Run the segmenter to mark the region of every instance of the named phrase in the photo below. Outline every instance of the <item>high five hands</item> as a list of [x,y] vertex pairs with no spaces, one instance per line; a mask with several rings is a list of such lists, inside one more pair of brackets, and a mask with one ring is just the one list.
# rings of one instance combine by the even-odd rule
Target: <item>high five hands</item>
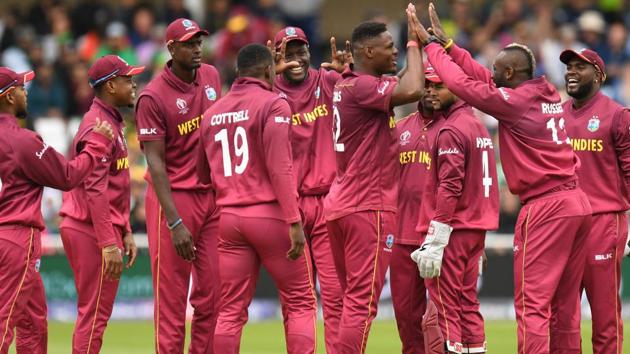
[[421,44],[426,44],[432,38],[443,46],[447,44],[449,40],[444,31],[435,7],[433,3],[430,3],[428,9],[429,16],[431,23],[431,25],[427,30],[417,18],[415,6],[410,3],[406,9],[408,20],[409,40],[416,40]]

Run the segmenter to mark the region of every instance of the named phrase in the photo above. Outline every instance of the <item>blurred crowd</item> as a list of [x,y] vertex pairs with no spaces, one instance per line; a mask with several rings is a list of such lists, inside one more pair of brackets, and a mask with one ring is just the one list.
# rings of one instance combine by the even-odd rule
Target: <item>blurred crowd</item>
[[[194,1],[174,0],[151,1],[146,4],[140,0],[120,0],[116,3],[104,0],[63,1],[57,0],[39,0],[27,5],[16,3],[0,10],[0,65],[19,71],[35,70],[37,77],[28,88],[29,100],[29,116],[27,126],[38,131],[48,143],[62,151],[66,151],[82,116],[89,108],[93,95],[87,79],[87,69],[96,58],[108,54],[117,54],[131,65],[144,65],[148,69],[137,78],[139,91],[153,77],[162,70],[168,58],[163,38],[166,25],[178,17],[195,18],[212,35],[204,43],[204,61],[218,67],[227,89],[234,78],[234,60],[238,51],[243,45],[253,42],[263,43],[286,25],[300,26],[310,39],[314,66],[326,57],[328,38],[332,35],[348,40],[349,33],[326,33],[320,28],[323,0],[201,0]],[[500,48],[513,41],[529,45],[537,56],[537,73],[545,75],[564,92],[564,65],[557,59],[563,49],[589,47],[598,51],[605,61],[608,76],[603,91],[624,105],[630,105],[630,42],[628,36],[630,21],[630,2],[623,0],[502,0],[452,0],[436,3],[445,28],[459,45],[471,51],[476,58],[489,67]],[[132,110],[127,110],[126,119],[132,181],[132,226],[135,232],[144,232],[144,179],[145,163],[136,138]],[[387,22],[402,51],[406,40],[403,5],[382,1],[382,8],[358,9],[363,19]],[[502,211],[500,232],[512,233],[519,206],[518,200],[508,192],[504,179],[500,177]],[[57,232],[57,213],[61,203],[60,192],[46,189],[42,209],[50,232]],[[430,24],[425,12],[428,1],[416,1],[424,25]],[[400,18],[387,17],[389,7],[401,7]],[[496,121],[480,114],[492,132],[496,132]],[[203,16],[188,6],[191,2],[204,5]],[[342,22],[344,14],[335,14]]]

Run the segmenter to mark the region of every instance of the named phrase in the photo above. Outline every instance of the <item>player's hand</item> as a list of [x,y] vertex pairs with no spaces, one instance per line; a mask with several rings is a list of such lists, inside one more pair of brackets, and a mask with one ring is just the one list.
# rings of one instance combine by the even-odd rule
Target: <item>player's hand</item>
[[426,30],[419,20],[417,16],[416,8],[413,4],[409,3],[406,10],[408,22],[408,39],[411,41],[415,41],[422,44],[426,42],[430,35]]
[[629,232],[626,241],[624,253],[624,256],[630,256],[630,230]]
[[123,237],[123,243],[125,255],[127,256],[126,268],[129,269],[134,265],[137,255],[137,247],[132,233],[126,233]]
[[190,262],[194,261],[195,257],[195,250],[192,235],[183,223],[174,228],[176,229],[171,230],[172,237],[172,241],[178,255],[185,260]]
[[286,38],[283,38],[279,50],[275,48],[270,40],[267,41],[267,46],[271,52],[275,62],[275,71],[277,75],[285,71],[290,69],[299,67],[300,66],[299,62],[295,61],[286,62],[285,56],[286,44]]
[[305,246],[305,242],[306,242],[304,233],[301,222],[291,224],[289,234],[291,242],[291,247],[287,253],[287,258],[291,260],[295,260],[300,257],[302,253]]
[[123,262],[121,250],[116,245],[113,245],[102,248],[102,256],[104,260],[105,265],[104,274],[104,278],[108,280],[114,281],[119,280],[123,269]]
[[411,258],[417,263],[419,271],[421,277],[426,279],[440,276],[443,255],[444,249],[448,244],[452,229],[453,228],[446,224],[432,220],[430,223],[426,239],[419,249],[415,250],[411,255]]
[[353,59],[351,51],[351,46],[349,41],[346,41],[344,51],[337,50],[335,37],[331,37],[330,41],[331,49],[331,63],[326,62],[322,63],[320,67],[330,70],[334,70],[340,73],[344,71],[346,67],[353,63]]
[[113,140],[114,136],[113,130],[111,125],[106,121],[101,121],[100,118],[96,118],[96,124],[93,129],[93,132],[100,134],[106,137],[110,140]]
[[439,41],[442,45],[446,45],[449,40],[444,31],[441,23],[433,3],[429,3],[429,14],[431,25],[427,30],[428,33],[436,36]]

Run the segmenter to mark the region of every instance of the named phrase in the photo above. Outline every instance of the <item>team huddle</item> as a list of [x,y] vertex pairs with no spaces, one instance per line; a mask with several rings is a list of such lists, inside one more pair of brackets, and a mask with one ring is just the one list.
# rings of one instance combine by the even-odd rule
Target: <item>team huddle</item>
[[[403,353],[486,353],[488,346],[477,296],[477,279],[483,267],[485,234],[499,226],[499,191],[495,157],[497,148],[509,190],[520,197],[522,206],[514,232],[514,305],[518,330],[518,353],[581,353],[580,298],[584,290],[592,308],[594,353],[622,353],[623,327],[619,294],[621,265],[628,236],[626,211],[630,208],[630,111],[602,94],[599,89],[606,78],[604,62],[596,52],[565,50],[558,59],[566,65],[565,83],[570,99],[563,103],[556,88],[543,77],[534,77],[536,61],[529,47],[514,43],[501,49],[490,72],[445,35],[432,3],[428,10],[432,27],[424,29],[412,4],[407,7],[408,39],[404,69],[397,73],[398,50],[384,23],[364,22],[357,26],[341,51],[331,37],[331,61],[312,69],[308,38],[299,27],[283,28],[268,45],[250,44],[238,51],[236,80],[223,98],[220,77],[215,67],[201,62],[202,40],[208,33],[191,20],[178,18],[166,29],[166,45],[172,59],[137,97],[133,76],[144,71],[111,54],[97,60],[88,71],[95,97],[76,134],[67,160],[33,132],[19,127],[18,120],[27,117],[26,83],[35,76],[0,67],[0,296],[0,354],[6,353],[15,338],[17,353],[47,353],[47,306],[40,274],[43,185],[63,190],[61,239],[74,275],[78,298],[78,313],[72,340],[73,353],[99,353],[124,266],[132,267],[138,253],[130,225],[130,175],[121,107],[135,107],[136,132],[147,161],[146,223],[153,280],[155,353],[182,353],[184,349],[187,300],[193,307],[189,353],[237,353],[261,265],[267,269],[279,291],[288,353],[316,353],[317,310],[316,279],[319,283],[327,353],[364,353],[386,274],[390,268],[393,304]],[[498,119],[499,148],[472,108]],[[396,120],[394,107],[417,102],[417,112]]]

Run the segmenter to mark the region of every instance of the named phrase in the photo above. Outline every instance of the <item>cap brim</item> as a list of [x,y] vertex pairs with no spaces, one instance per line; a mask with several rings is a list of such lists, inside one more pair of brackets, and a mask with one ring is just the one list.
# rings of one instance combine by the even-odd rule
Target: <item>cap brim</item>
[[[299,37],[297,37],[293,38],[287,39],[286,43],[288,44],[289,42],[298,41],[299,41],[307,45],[309,45],[309,43],[308,41],[304,39]],[[281,46],[283,37],[277,42],[275,43],[275,47],[278,48]]]
[[563,51],[560,55],[560,61],[564,63],[564,64],[568,64],[571,59],[575,57],[577,57],[586,62],[590,64],[594,64],[591,61],[579,53],[573,50],[569,49]]
[[442,80],[438,77],[440,76],[434,75],[427,75],[429,76],[425,76],[425,80],[429,81],[433,83],[442,83]]
[[198,34],[201,34],[205,36],[209,36],[209,32],[205,30],[200,29],[198,30],[193,32],[187,33],[179,38],[177,41],[182,42],[183,42],[187,41],[193,37]]
[[18,73],[18,76],[20,79],[19,83],[23,85],[24,84],[34,79],[35,77],[35,72],[33,71],[27,71],[29,72]]
[[128,76],[132,76],[140,74],[145,71],[145,66],[131,66],[129,70],[123,75]]

